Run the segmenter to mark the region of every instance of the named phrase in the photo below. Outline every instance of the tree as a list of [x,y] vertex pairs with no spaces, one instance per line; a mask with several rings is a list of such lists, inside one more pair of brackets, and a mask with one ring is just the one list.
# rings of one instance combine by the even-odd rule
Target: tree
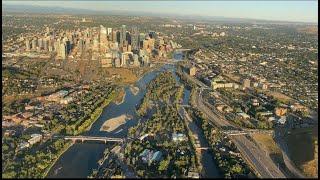
[[166,171],[168,168],[169,162],[170,164],[170,159],[166,159],[168,160],[163,160],[160,162],[158,170],[161,171]]
[[240,174],[242,171],[242,167],[238,164],[236,164],[232,166],[230,170],[230,173],[233,174]]

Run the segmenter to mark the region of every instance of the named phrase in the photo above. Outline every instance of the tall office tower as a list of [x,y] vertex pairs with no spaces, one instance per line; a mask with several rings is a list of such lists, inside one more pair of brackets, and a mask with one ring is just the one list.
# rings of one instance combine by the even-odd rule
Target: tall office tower
[[123,47],[123,45],[126,40],[126,25],[122,25],[120,33],[120,42],[119,43],[120,47]]
[[157,39],[157,35],[156,32],[152,31],[150,31],[149,34],[150,38],[155,39]]
[[154,49],[155,39],[149,39],[148,41],[149,47],[152,51]]
[[114,61],[114,66],[117,67],[121,67],[121,62],[120,58],[115,58]]
[[127,47],[127,52],[131,52],[132,51],[132,47],[133,46],[129,45]]
[[38,40],[34,39],[32,41],[32,50],[36,50],[37,45],[37,41]]
[[117,42],[117,31],[112,31],[112,41],[113,43]]
[[69,41],[71,40],[66,40],[65,43],[66,53],[67,55],[71,52],[72,46],[71,42]]
[[143,50],[147,50],[149,47],[149,42],[146,38],[144,41],[143,39]]
[[107,35],[111,35],[112,31],[112,28],[107,28]]
[[90,29],[88,27],[85,32],[85,36],[86,38],[90,38],[91,34]]
[[46,27],[46,32],[49,36],[50,32],[50,28],[48,27]]
[[133,56],[134,66],[140,67],[138,66],[140,66],[139,57],[137,54],[133,54]]
[[120,36],[121,32],[119,31],[117,31],[116,36],[116,41],[119,45],[120,48]]
[[41,38],[37,40],[39,41],[38,42],[39,50],[43,49],[43,39]]
[[53,46],[49,45],[48,48],[49,52],[52,52],[53,50]]
[[57,52],[59,55],[59,50],[60,48],[59,47],[60,43],[56,41],[53,43],[54,47],[55,48],[53,48],[55,52]]
[[43,42],[43,46],[45,51],[48,51],[48,39],[44,39]]
[[28,39],[26,39],[26,51],[30,51],[30,40]]
[[81,54],[85,49],[85,41],[82,39],[80,39],[78,43],[78,48]]
[[137,27],[133,27],[132,29],[131,38],[131,42],[132,50],[138,50],[139,48],[139,34],[138,29]]
[[90,49],[91,47],[91,42],[89,38],[86,38],[85,41],[85,49]]
[[107,42],[107,29],[101,25],[100,28],[100,43],[102,44],[106,44]]
[[59,54],[62,59],[66,59],[67,55],[67,44],[65,43],[61,43],[59,47],[60,47],[59,52]]
[[98,37],[95,37],[93,41],[93,49],[95,50],[99,50],[99,41]]
[[145,34],[143,33],[139,33],[138,43],[139,45],[139,50],[141,46],[142,48],[143,46],[143,41],[145,38]]

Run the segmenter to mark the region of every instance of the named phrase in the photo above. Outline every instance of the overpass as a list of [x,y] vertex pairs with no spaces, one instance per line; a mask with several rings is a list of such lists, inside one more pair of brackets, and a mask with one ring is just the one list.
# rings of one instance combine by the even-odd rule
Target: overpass
[[266,134],[273,135],[273,132],[275,131],[271,130],[251,130],[244,129],[242,130],[223,130],[222,133],[223,133],[230,136],[239,135],[253,134],[255,133]]
[[110,142],[121,142],[125,141],[121,138],[104,137],[90,136],[54,136],[54,138],[62,138],[66,140],[72,140],[74,144],[77,141],[82,141],[80,142],[89,141],[101,141],[105,143]]
[[191,49],[174,49],[174,51],[189,51],[193,49]]

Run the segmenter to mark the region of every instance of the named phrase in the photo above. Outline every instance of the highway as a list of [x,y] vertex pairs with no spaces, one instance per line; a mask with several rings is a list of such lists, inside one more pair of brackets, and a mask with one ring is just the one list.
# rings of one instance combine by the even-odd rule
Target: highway
[[[243,157],[256,172],[263,178],[284,178],[286,177],[278,168],[271,159],[269,155],[265,154],[265,152],[258,146],[252,142],[244,135],[239,135],[235,136],[230,136],[230,138],[235,144],[239,150]],[[191,77],[187,75],[186,76],[188,79],[194,82],[201,87],[200,91],[197,91],[197,95],[191,101],[199,110],[203,112],[212,123],[219,127],[223,129],[227,127],[234,129],[239,129],[239,127],[234,126],[218,113],[213,112],[210,108],[206,106],[202,97],[202,88],[208,88],[207,86]]]

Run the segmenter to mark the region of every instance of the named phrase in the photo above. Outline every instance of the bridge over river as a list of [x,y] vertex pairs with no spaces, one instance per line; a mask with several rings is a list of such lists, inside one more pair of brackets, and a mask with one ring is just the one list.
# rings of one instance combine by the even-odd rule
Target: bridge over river
[[101,141],[105,143],[110,142],[122,142],[125,140],[122,138],[104,137],[92,136],[66,136],[56,135],[52,137],[55,138],[62,138],[66,140],[71,140],[75,143],[77,141],[82,141],[80,142],[89,141]]

